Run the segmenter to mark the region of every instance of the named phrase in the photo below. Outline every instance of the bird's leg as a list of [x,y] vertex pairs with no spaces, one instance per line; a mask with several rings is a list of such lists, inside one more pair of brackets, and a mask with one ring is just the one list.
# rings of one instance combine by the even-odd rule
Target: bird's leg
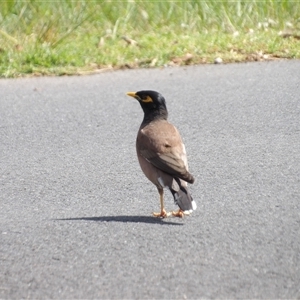
[[153,215],[156,217],[165,218],[169,216],[170,214],[169,212],[168,214],[164,208],[164,193],[163,189],[158,189],[158,190],[160,197],[160,201],[161,211],[162,212],[158,213],[153,212]]
[[174,211],[173,210],[172,214],[174,217],[178,217],[183,218],[184,214],[184,211],[180,209],[176,212]]

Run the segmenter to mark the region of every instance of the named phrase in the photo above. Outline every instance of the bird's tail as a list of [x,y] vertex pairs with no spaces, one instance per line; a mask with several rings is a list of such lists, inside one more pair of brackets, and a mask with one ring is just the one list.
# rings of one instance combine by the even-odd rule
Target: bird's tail
[[170,186],[170,190],[174,198],[174,202],[178,205],[181,210],[187,213],[190,213],[197,208],[196,202],[193,199],[187,188],[188,187],[183,186],[179,178],[174,178],[173,183],[171,188]]

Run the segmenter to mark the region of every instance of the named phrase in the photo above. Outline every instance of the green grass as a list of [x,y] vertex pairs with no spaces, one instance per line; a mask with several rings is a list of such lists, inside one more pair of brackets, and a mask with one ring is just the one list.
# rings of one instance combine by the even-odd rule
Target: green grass
[[[204,63],[213,63],[216,57],[222,58],[223,62],[233,62],[285,58],[300,58],[300,1],[278,0],[258,1],[254,0],[242,1],[211,1],[207,0],[151,1],[142,0],[114,1],[87,0],[83,1],[61,0],[26,1],[16,0],[0,0],[0,77],[15,77],[27,75],[44,75],[83,74],[113,68],[160,67],[166,65],[178,65]],[[136,41],[128,44],[129,39]]]

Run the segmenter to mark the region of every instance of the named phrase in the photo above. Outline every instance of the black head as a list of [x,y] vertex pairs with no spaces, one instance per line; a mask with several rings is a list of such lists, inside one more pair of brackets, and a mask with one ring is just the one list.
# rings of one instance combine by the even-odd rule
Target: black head
[[168,114],[166,106],[166,102],[163,96],[159,93],[155,91],[149,90],[143,90],[145,91],[132,92],[128,92],[127,95],[133,97],[137,100],[138,100],[143,110],[145,115],[144,117],[144,121],[148,120],[150,121],[156,119],[167,119]]

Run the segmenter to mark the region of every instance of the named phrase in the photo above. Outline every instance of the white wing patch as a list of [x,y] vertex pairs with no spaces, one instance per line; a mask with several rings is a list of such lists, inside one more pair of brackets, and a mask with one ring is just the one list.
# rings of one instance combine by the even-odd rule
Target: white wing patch
[[164,187],[166,186],[164,182],[163,181],[162,177],[158,177],[158,181],[161,186]]
[[185,146],[182,142],[182,150],[181,159],[182,159],[187,170],[188,170],[188,165],[186,151]]

